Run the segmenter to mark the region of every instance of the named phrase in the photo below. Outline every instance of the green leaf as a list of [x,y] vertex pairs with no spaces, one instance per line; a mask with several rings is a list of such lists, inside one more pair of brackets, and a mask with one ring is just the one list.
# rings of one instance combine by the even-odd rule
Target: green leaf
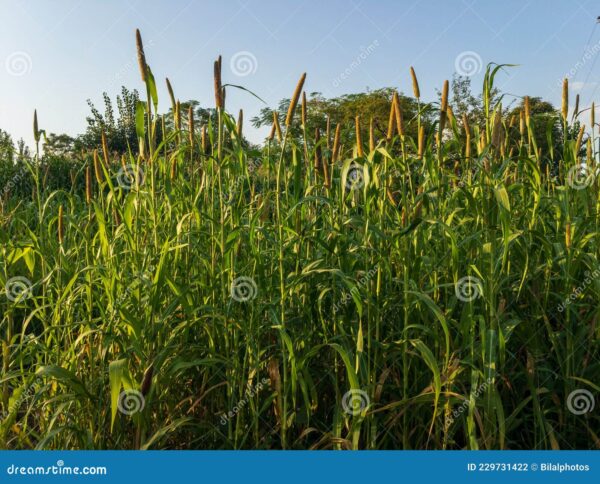
[[500,185],[495,188],[494,192],[496,199],[501,207],[503,207],[506,211],[510,212],[511,208],[510,207],[510,203],[508,193],[504,185]]
[[145,121],[146,107],[146,103],[142,101],[137,101],[136,108],[136,133],[139,139],[145,139]]
[[109,363],[109,382],[111,394],[111,432],[112,432],[118,408],[119,395],[120,395],[123,373],[127,360],[125,359],[115,360]]
[[39,368],[36,372],[36,376],[41,377],[48,377],[53,378],[67,385],[80,396],[92,399],[93,398],[83,383],[73,372],[58,366],[49,365]]

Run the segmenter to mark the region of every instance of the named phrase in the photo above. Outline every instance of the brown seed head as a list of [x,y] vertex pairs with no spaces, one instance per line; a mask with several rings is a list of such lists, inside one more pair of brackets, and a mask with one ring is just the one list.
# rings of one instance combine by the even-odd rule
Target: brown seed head
[[88,205],[91,203],[92,193],[92,185],[91,172],[91,168],[90,166],[86,166],[85,176],[86,192],[86,202]]
[[530,121],[531,112],[530,109],[530,100],[529,96],[525,96],[524,100],[524,104],[525,118],[526,126],[529,127]]
[[145,396],[149,393],[151,386],[154,369],[153,370],[153,365],[150,365],[146,370],[144,373],[141,386],[141,392],[143,396]]
[[357,155],[360,157],[364,156],[364,153],[362,144],[362,140],[360,124],[360,116],[356,116],[355,119],[355,133],[356,137]]
[[579,152],[581,148],[583,136],[585,131],[585,125],[582,125],[578,134],[577,140],[576,141],[575,152],[575,156],[578,157],[579,156]]
[[338,159],[340,148],[341,128],[340,124],[338,124],[335,131],[334,138],[332,153],[332,162],[335,163]]
[[140,29],[136,29],[136,41],[138,62],[141,76],[143,82],[145,83],[147,78],[147,66],[143,44],[141,34],[139,30]]
[[36,142],[39,142],[40,138],[40,134],[38,125],[37,110],[34,110],[33,130],[34,134],[34,138]]
[[93,152],[93,157],[95,174],[97,182],[99,185],[103,182],[104,178],[100,158],[99,158],[97,149],[96,148]]
[[397,92],[394,92],[394,104],[395,110],[396,126],[398,134],[401,138],[405,136],[404,124],[403,117],[399,97]]
[[192,151],[194,147],[194,131],[195,133],[194,113],[192,105],[191,104],[188,108],[188,126],[189,132],[188,132],[190,148]]
[[564,121],[565,120],[566,121],[568,113],[568,78],[565,78],[563,82],[562,95],[562,106],[561,113]]
[[240,140],[242,139],[243,119],[243,110],[241,109],[240,108],[238,116],[237,129],[237,135]]
[[388,127],[387,131],[386,138],[389,143],[393,137],[393,135],[395,123],[395,96],[392,96],[392,101],[390,106],[390,110],[388,122]]
[[208,143],[207,126],[203,125],[201,129],[201,137],[202,153],[206,155],[207,153]]
[[273,124],[278,141],[281,142],[283,138],[278,115],[277,111],[273,111]]
[[288,110],[285,123],[286,127],[289,127],[292,123],[294,111],[297,105],[306,77],[306,73],[303,73],[297,85],[291,100]]
[[224,105],[223,93],[221,73],[221,56],[214,62],[214,81],[215,103],[217,109],[222,109]]
[[173,110],[173,112],[175,112],[176,100],[175,101],[174,90],[173,92],[172,86],[168,78],[166,78],[166,83]]
[[463,113],[462,115],[463,127],[465,132],[465,136],[468,138],[472,137],[471,136],[470,128],[468,120],[466,113]]
[[441,99],[441,103],[439,125],[439,131],[437,139],[438,145],[441,145],[442,138],[442,134],[445,128],[446,120],[447,116],[448,100],[448,82],[446,79],[444,82]]
[[442,113],[446,113],[448,105],[448,96],[449,84],[448,80],[445,80],[443,86],[441,100],[441,111]]
[[175,125],[177,130],[180,131],[182,126],[181,110],[181,106],[179,101],[177,101],[176,106],[176,110]]
[[420,91],[418,81],[414,70],[412,66],[411,65],[410,70],[412,81],[413,93],[415,98],[420,98]]
[[525,117],[524,110],[520,110],[519,113],[519,130],[521,135],[523,136],[525,132]]
[[503,129],[501,115],[499,111],[496,111],[493,120],[492,138],[491,143],[495,148],[499,148],[502,138],[502,127]]

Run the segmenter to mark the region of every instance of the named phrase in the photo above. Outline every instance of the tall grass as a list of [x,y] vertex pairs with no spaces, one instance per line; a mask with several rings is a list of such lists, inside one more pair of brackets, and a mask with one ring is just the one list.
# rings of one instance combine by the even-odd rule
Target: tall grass
[[[600,391],[598,303],[600,292],[598,183],[592,175],[576,189],[581,139],[570,139],[564,109],[561,118],[566,140],[557,176],[550,173],[537,146],[527,99],[518,141],[512,143],[500,104],[486,104],[483,125],[456,120],[448,103],[446,82],[440,104],[423,103],[414,70],[411,74],[420,112],[415,119],[403,119],[397,96],[392,100],[388,136],[379,140],[357,112],[355,146],[342,146],[338,124],[330,148],[330,129],[305,132],[301,141],[289,134],[291,126],[305,122],[305,97],[297,114],[305,76],[298,83],[283,127],[277,117],[258,159],[242,142],[242,115],[237,122],[226,110],[220,58],[214,64],[216,120],[199,127],[190,114],[184,123],[172,86],[168,83],[174,128],[158,143],[156,130],[168,125],[159,114],[156,81],[144,54],[141,35],[136,32],[141,74],[148,100],[138,105],[137,124],[141,155],[112,160],[103,142],[86,168],[84,193],[37,189],[32,200],[8,198],[1,212],[0,279],[8,297],[0,297],[2,350],[0,445],[14,449],[249,448],[272,449],[535,449],[600,447],[598,410],[582,414],[571,412],[573,391]],[[484,99],[489,101],[498,66],[490,66],[484,79]],[[422,113],[439,110],[439,122],[430,128],[421,123]],[[595,170],[596,149],[591,142],[587,166]],[[418,124],[418,140],[405,133],[408,124]],[[368,151],[361,139],[368,132]]]

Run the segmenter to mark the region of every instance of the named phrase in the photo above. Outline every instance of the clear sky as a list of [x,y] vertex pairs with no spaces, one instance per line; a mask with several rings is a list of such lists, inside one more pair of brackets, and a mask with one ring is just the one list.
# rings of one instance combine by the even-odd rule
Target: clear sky
[[[31,121],[34,108],[38,108],[40,127],[49,132],[76,134],[84,132],[88,97],[100,107],[103,90],[114,98],[122,85],[142,89],[136,62],[134,30],[140,28],[145,42],[147,59],[160,85],[160,105],[164,111],[170,106],[163,78],[169,76],[179,100],[197,99],[205,106],[213,106],[212,64],[217,55],[222,53],[224,82],[242,85],[255,92],[273,108],[281,98],[290,96],[301,73],[307,71],[306,91],[332,96],[389,86],[411,93],[409,67],[413,65],[420,81],[422,96],[431,100],[444,81],[458,70],[471,74],[477,91],[484,77],[479,67],[489,62],[520,64],[497,78],[502,91],[517,95],[537,95],[559,104],[561,79],[569,73],[573,87],[582,94],[582,104],[587,106],[593,93],[598,102],[600,89],[596,90],[600,67],[600,27],[595,28],[600,3],[589,0],[429,0],[94,0],[0,0],[0,128],[32,145]],[[227,95],[228,110],[234,111],[243,106],[246,119],[257,113],[262,104],[246,93],[229,89]],[[245,131],[255,142],[265,134],[246,127]],[[583,56],[589,41],[589,55]]]

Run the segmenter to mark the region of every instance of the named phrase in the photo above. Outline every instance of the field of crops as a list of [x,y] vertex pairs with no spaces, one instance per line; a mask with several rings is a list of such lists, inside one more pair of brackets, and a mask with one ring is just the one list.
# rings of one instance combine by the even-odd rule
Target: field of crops
[[[441,84],[440,102],[421,102],[417,78],[411,70],[419,112],[415,118],[405,118],[396,97],[392,99],[387,136],[376,136],[372,123],[356,112],[354,143],[342,143],[338,126],[307,127],[302,75],[284,119],[275,118],[271,134],[258,152],[242,142],[242,118],[226,112],[220,57],[214,71],[216,117],[202,126],[180,109],[169,83],[173,120],[158,115],[157,82],[147,64],[138,33],[138,52],[146,102],[138,104],[136,120],[140,154],[113,158],[103,141],[82,173],[86,192],[48,189],[36,161],[27,166],[34,183],[30,197],[10,197],[10,186],[3,188],[0,223],[0,331],[2,342],[0,448],[22,449],[599,449],[600,414],[594,400],[600,393],[599,261],[600,211],[594,109],[585,113],[592,126],[574,133],[568,126],[582,114],[568,115],[568,85],[563,93],[561,153],[553,153],[554,165],[538,146],[527,97],[519,118],[507,118],[491,94],[499,66],[488,67],[483,88],[484,123],[455,118],[448,100],[448,83]],[[36,142],[43,144],[42,126],[34,122]],[[436,113],[434,125],[422,123],[424,113]],[[408,136],[408,127],[416,127],[417,137]]]

